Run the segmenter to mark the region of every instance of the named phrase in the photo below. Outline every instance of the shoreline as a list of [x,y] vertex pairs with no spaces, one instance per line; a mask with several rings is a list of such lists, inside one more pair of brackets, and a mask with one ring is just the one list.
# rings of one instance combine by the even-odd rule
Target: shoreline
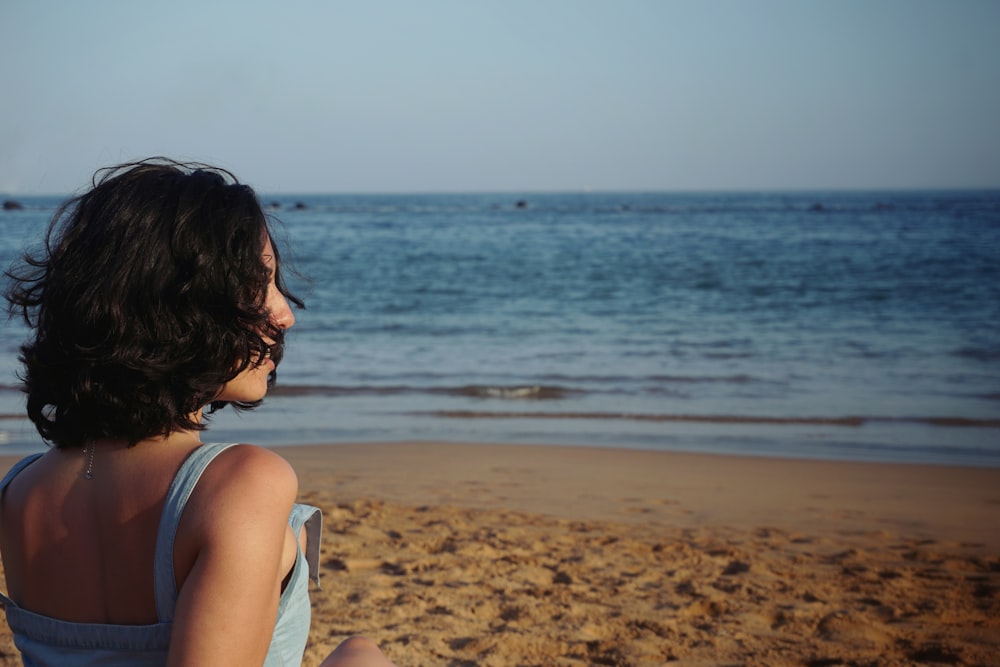
[[[855,463],[584,447],[412,442],[274,447],[299,473],[300,499],[324,510],[320,589],[313,591],[313,622],[304,665],[314,664],[347,635],[368,634],[398,665],[516,665],[682,665],[989,664],[1000,648],[1000,469],[917,464]],[[0,666],[19,665],[5,627],[0,632]],[[17,457],[0,457],[5,470]]]
[[[980,416],[893,417],[820,415],[670,414],[651,412],[574,412],[537,410],[524,411],[444,410],[442,405],[415,404],[407,397],[389,411],[380,402],[363,399],[287,398],[279,397],[262,405],[251,420],[230,410],[213,414],[207,439],[248,442],[279,449],[286,447],[420,442],[493,443],[514,446],[538,446],[579,447],[816,461],[900,463],[1000,469],[1000,421]],[[0,413],[0,453],[12,456],[46,449],[20,405],[9,403]]]

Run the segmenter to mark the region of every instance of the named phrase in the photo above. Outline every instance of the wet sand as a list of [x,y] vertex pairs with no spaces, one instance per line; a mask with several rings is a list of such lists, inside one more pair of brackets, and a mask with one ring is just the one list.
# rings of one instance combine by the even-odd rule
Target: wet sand
[[[313,630],[305,664],[314,664],[345,636],[361,633],[376,639],[399,667],[425,665],[465,666],[536,665],[989,665],[1000,655],[1000,469],[807,461],[585,448],[406,443],[280,448],[299,473],[302,500],[323,508],[322,590],[314,591]],[[17,665],[5,626],[0,641],[0,665]]]

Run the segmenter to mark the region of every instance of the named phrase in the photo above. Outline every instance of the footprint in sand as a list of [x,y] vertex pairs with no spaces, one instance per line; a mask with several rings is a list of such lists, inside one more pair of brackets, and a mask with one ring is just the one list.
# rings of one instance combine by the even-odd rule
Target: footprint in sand
[[816,632],[819,636],[826,640],[848,645],[860,645],[872,647],[884,645],[892,641],[891,635],[886,631],[858,615],[840,611],[829,614],[822,618],[817,625]]

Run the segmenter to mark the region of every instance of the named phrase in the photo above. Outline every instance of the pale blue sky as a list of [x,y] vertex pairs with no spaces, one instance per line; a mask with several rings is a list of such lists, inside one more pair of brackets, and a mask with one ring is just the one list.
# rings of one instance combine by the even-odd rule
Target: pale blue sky
[[62,193],[82,188],[97,167],[156,153],[224,165],[262,192],[350,192],[598,190],[679,190],[1000,187],[1000,2],[963,0],[769,0],[445,1],[173,0],[169,2],[0,0],[0,193]]

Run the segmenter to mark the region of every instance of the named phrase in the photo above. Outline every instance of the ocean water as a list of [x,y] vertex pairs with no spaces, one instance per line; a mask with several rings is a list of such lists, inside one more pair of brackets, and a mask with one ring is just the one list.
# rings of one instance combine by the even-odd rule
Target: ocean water
[[[293,288],[308,304],[297,316],[275,392],[256,413],[215,415],[210,437],[276,445],[332,442],[438,440],[482,442],[568,444],[795,457],[1000,466],[1000,192],[635,193],[261,196],[277,220]],[[26,331],[15,320],[4,327],[0,339],[0,453],[42,448],[21,412],[23,400],[16,387],[16,350]],[[25,210],[0,212],[0,261],[6,266],[26,244],[38,243],[57,199],[21,198]]]

